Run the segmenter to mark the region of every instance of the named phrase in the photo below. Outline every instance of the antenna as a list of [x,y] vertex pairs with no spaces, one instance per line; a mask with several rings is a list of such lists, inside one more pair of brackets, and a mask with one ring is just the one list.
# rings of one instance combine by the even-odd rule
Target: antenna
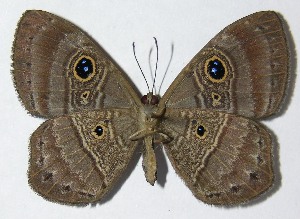
[[146,83],[148,90],[149,94],[150,93],[150,89],[148,83],[144,74],[137,59],[135,49],[135,45],[134,41],[132,45],[133,47],[133,51],[135,59],[142,74]]
[[171,53],[170,60],[169,61],[165,72],[163,78],[159,87],[158,94],[160,94],[162,85],[165,79],[167,73],[169,69],[172,59],[174,51],[174,45],[172,42],[171,49]]
[[157,51],[156,64],[154,77],[152,91],[151,90],[152,94],[154,89],[156,78],[157,73],[158,61],[158,46],[157,39],[154,37],[153,37],[155,41],[156,49]]

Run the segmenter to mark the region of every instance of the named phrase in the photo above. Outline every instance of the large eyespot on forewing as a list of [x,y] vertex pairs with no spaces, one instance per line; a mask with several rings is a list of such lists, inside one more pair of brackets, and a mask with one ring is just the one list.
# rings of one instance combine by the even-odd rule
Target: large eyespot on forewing
[[220,83],[225,81],[228,74],[227,65],[225,61],[220,57],[219,57],[216,55],[213,56],[209,58],[205,61],[204,70],[205,73],[211,82]]
[[75,78],[82,82],[85,82],[91,80],[96,73],[96,65],[95,60],[91,57],[86,55],[82,55],[78,57],[77,57],[73,67],[73,73]]

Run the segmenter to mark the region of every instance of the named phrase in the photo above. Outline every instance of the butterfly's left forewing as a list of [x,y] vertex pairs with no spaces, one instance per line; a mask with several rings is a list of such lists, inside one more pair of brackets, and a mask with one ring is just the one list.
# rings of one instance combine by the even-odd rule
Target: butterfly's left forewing
[[271,137],[267,130],[260,124],[256,122],[240,116],[218,112],[206,111],[195,109],[186,109],[174,110],[170,109],[166,111],[165,120],[161,123],[161,127],[164,133],[171,137],[172,141],[164,146],[170,160],[177,173],[183,180],[196,197],[207,203],[226,205],[243,203],[257,196],[267,190],[273,184],[272,155],[272,146]]
[[40,117],[49,118],[69,114],[83,110],[92,110],[106,108],[132,108],[140,105],[140,100],[136,92],[124,73],[102,48],[90,37],[76,26],[64,19],[48,12],[35,10],[29,10],[24,13],[20,20],[16,31],[13,49],[13,75],[15,86],[21,100],[25,107],[32,115]]

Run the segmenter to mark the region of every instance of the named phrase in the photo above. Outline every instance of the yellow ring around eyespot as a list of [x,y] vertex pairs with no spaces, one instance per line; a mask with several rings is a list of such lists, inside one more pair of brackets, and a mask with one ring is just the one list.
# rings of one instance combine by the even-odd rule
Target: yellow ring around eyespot
[[[100,139],[104,138],[105,134],[106,134],[107,128],[103,123],[98,123],[97,125],[96,124],[92,130],[92,133],[93,137],[97,138],[95,139]],[[100,136],[96,134],[95,130],[97,127],[97,126],[101,126],[101,127],[103,130],[103,134]]]
[[[196,133],[195,132],[197,138],[198,137],[200,139],[205,139],[208,133],[208,131],[206,127],[207,126],[205,126],[202,124],[197,124]],[[198,135],[197,130],[197,129],[200,125],[203,126],[204,130],[205,129],[204,135],[202,136]]]
[[[78,58],[77,59],[75,63],[74,62],[73,71],[74,77],[78,80],[82,82],[84,82],[88,81],[92,79],[96,73],[96,65],[94,59],[92,57],[85,55],[83,55]],[[76,67],[79,62],[82,58],[85,58],[91,61],[93,66],[93,70],[92,74],[90,74],[86,79],[80,78],[82,77],[79,77],[76,71]]]
[[[227,66],[225,62],[220,58],[217,56],[215,55],[205,61],[205,64],[204,69],[205,73],[208,77],[210,81],[217,83],[219,83],[224,82],[227,77],[228,73]],[[221,62],[225,70],[225,72],[223,78],[219,79],[216,79],[212,78],[208,72],[208,66],[209,62],[214,60],[216,59]]]

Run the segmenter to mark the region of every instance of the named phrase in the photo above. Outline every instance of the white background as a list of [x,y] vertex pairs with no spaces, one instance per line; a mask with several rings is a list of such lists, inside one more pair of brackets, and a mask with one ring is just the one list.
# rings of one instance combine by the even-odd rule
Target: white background
[[[148,60],[149,51],[154,45],[153,36],[157,37],[159,45],[159,56],[158,83],[166,70],[171,54],[171,45],[174,44],[174,54],[162,90],[162,95],[180,71],[199,50],[216,34],[226,26],[238,19],[257,11],[266,10],[274,10],[280,12],[287,22],[294,40],[294,50],[299,52],[300,34],[300,1],[296,0],[285,1],[273,0],[264,1],[258,0],[247,1],[233,0],[229,1],[215,0],[189,0],[182,1],[162,0],[156,1],[150,0],[128,1],[74,0],[70,1],[54,0],[49,1],[35,0],[6,1],[1,0],[0,26],[0,134],[1,138],[0,151],[0,218],[225,218],[300,218],[300,134],[299,130],[300,126],[299,112],[300,106],[300,92],[298,71],[294,62],[291,80],[291,88],[288,94],[288,101],[279,116],[263,122],[276,134],[278,143],[276,147],[277,154],[275,158],[277,179],[273,190],[263,197],[245,206],[233,207],[217,207],[208,205],[196,199],[176,174],[168,161],[161,160],[160,182],[153,187],[145,181],[141,161],[136,158],[133,166],[127,175],[104,203],[93,206],[79,207],[73,207],[52,203],[43,199],[32,191],[27,183],[28,151],[28,140],[30,135],[39,125],[43,121],[27,114],[19,102],[11,78],[10,69],[11,61],[10,56],[14,33],[18,20],[24,11],[28,9],[40,9],[54,13],[74,23],[90,34],[114,59],[129,75],[142,93],[146,93],[147,89],[133,57],[131,44],[135,40],[137,47],[137,54],[143,69],[151,83],[149,75],[150,70]],[[294,52],[292,58],[296,60]]]

